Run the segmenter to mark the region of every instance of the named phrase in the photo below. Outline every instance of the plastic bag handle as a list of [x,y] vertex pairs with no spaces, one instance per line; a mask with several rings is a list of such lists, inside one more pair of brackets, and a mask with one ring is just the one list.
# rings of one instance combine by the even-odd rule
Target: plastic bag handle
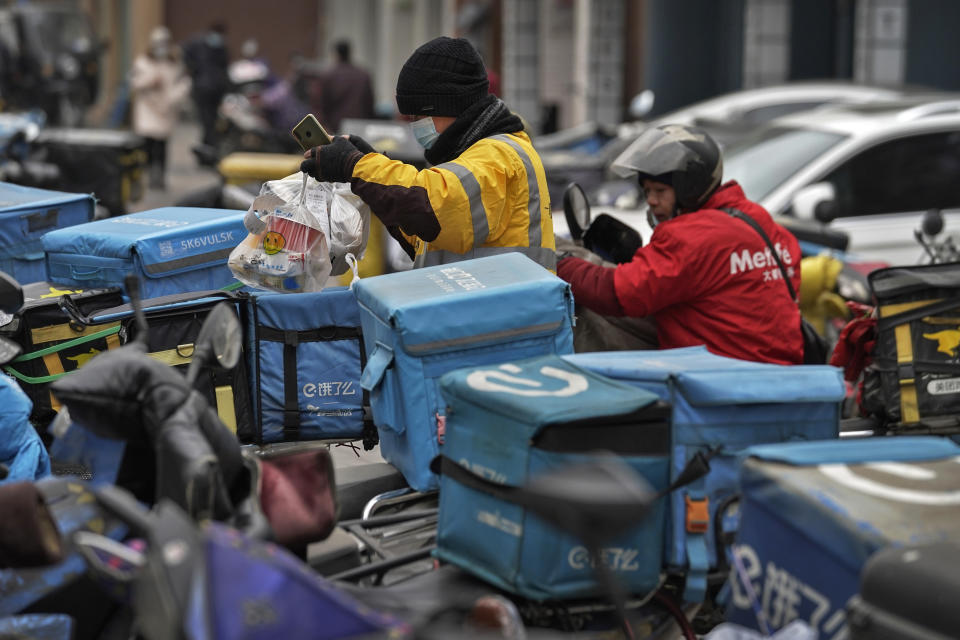
[[299,201],[299,206],[303,206],[305,204],[307,192],[307,182],[309,177],[307,173],[303,173],[300,198]]
[[348,252],[345,256],[345,260],[352,271],[353,275],[352,279],[349,285],[350,288],[353,289],[355,284],[360,280],[358,262],[354,254]]

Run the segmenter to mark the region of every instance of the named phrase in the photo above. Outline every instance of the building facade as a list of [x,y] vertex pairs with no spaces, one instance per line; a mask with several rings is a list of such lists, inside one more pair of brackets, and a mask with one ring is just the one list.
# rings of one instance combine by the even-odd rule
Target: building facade
[[217,21],[226,24],[229,50],[236,56],[244,39],[257,37],[263,55],[280,74],[287,70],[294,53],[325,64],[333,42],[342,38],[353,42],[354,60],[372,72],[379,109],[386,115],[392,111],[395,80],[404,60],[416,46],[437,35],[462,35],[472,40],[499,81],[500,95],[536,129],[569,127],[590,120],[613,124],[625,119],[631,98],[645,88],[655,92],[653,115],[722,93],[794,80],[831,78],[882,85],[912,84],[944,89],[960,89],[960,41],[953,32],[960,19],[960,4],[952,0],[291,0],[266,4],[257,0],[205,1],[185,0],[79,0],[91,13],[100,33],[112,41],[104,60],[103,97],[108,102],[122,86],[133,57],[143,50],[151,28],[165,23],[180,42]]

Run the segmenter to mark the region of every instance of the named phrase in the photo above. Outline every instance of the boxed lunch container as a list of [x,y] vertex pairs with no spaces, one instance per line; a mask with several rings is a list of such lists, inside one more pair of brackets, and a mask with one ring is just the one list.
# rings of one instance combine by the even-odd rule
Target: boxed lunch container
[[411,487],[420,491],[438,488],[436,475],[429,470],[429,462],[438,452],[446,408],[435,383],[442,374],[457,368],[505,362],[539,355],[572,353],[573,302],[569,285],[519,252],[493,256],[362,279],[354,285],[360,311],[367,361],[360,384],[369,391],[373,418],[378,429],[383,456],[401,471]]
[[[883,549],[933,543],[960,543],[960,446],[948,439],[928,435],[880,438],[855,438],[833,441],[763,445],[749,449],[741,471],[742,517],[735,550],[743,572],[733,572],[731,597],[727,610],[727,620],[757,629],[757,612],[764,616],[771,632],[801,618],[815,628],[821,638],[836,638],[846,631],[846,606],[860,588],[865,565],[872,556]],[[918,587],[932,589],[939,583],[933,573],[926,584],[921,578],[923,571],[902,566],[878,585],[876,575],[866,583],[873,587],[867,597],[874,599],[879,585],[888,596],[899,593],[904,602],[916,597]],[[885,635],[878,626],[865,636],[870,638],[911,637],[907,634]],[[927,601],[932,601],[936,593],[928,590]]]
[[179,207],[166,207],[92,222],[47,233],[43,239],[49,281],[59,284],[87,288],[121,286],[127,273],[134,273],[139,279],[141,297],[149,298],[178,293],[222,288],[236,282],[226,263],[229,254],[246,236],[247,232],[243,224],[244,212],[232,210]]
[[89,222],[94,217],[95,203],[93,196],[86,193],[69,193],[42,189],[0,182],[0,270],[5,271],[22,284],[47,280],[47,274],[41,237],[48,232]]
[[778,365],[743,361],[711,354],[704,346],[668,350],[584,353],[566,357],[574,364],[653,393],[671,406],[671,481],[675,480],[696,454],[707,457],[711,470],[704,478],[671,494],[670,521],[664,559],[667,569],[686,574],[686,600],[692,603],[703,599],[707,573],[725,565],[724,552],[717,553],[715,527],[736,495],[739,456],[748,445],[796,440],[818,440],[838,437],[840,404],[846,392],[840,369],[824,365]]

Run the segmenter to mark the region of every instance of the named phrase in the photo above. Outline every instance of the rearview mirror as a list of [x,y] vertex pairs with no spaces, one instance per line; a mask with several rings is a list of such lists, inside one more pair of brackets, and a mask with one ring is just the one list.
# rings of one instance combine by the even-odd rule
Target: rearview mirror
[[629,115],[636,120],[640,120],[652,111],[655,100],[655,95],[652,90],[646,89],[633,98],[629,106]]
[[22,307],[24,300],[22,287],[13,277],[4,272],[0,271],[0,311],[10,314],[16,313]]
[[4,365],[11,362],[21,354],[23,350],[22,346],[18,343],[5,337],[0,337],[0,365]]
[[188,382],[194,383],[201,368],[212,363],[223,369],[232,369],[239,361],[242,349],[242,330],[235,311],[229,303],[217,304],[206,318],[195,343],[195,351],[187,375]]
[[921,224],[921,230],[926,236],[930,237],[938,235],[943,229],[944,223],[943,216],[940,210],[936,209],[932,209],[925,212],[922,217]]
[[564,189],[563,200],[563,211],[571,237],[574,241],[578,241],[583,237],[584,229],[590,226],[591,218],[589,202],[582,188],[578,183],[571,183]]
[[791,206],[796,217],[804,219],[815,219],[823,223],[829,223],[838,216],[838,209],[836,201],[836,193],[834,185],[829,182],[821,182],[806,186],[798,191],[791,200]]

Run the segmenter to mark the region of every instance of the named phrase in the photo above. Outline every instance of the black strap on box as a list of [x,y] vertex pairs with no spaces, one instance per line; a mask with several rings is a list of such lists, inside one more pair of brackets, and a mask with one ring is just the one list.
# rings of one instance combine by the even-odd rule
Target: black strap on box
[[[464,486],[511,503],[523,506],[529,506],[534,497],[523,487],[499,483],[482,476],[467,468],[447,456],[440,454],[431,460],[430,468],[433,473],[446,475]],[[714,451],[706,453],[698,451],[691,458],[670,485],[652,495],[652,499],[658,499],[694,482],[707,475],[710,470],[709,460],[718,452]]]
[[757,222],[740,210],[733,208],[721,208],[721,210],[751,226],[761,237],[770,250],[772,256],[779,268],[792,300],[797,301],[797,295],[784,265],[775,247],[767,235]]
[[[152,298],[143,299],[141,303],[145,314],[149,315],[153,309],[170,305],[189,302],[206,298],[221,298],[225,300],[233,301],[242,298],[244,294],[220,289],[171,294]],[[74,321],[81,325],[97,324],[96,319],[121,314],[129,314],[134,311],[131,303],[97,311],[89,316],[72,317]]]
[[[362,334],[359,327],[351,327],[331,326],[299,331],[295,330],[283,330],[257,324],[257,339],[273,342],[278,342],[284,345],[283,355],[284,405],[283,433],[285,441],[295,441],[300,439],[300,413],[298,391],[299,385],[297,375],[297,347],[302,343],[358,339],[362,371],[365,364],[365,354],[362,342]],[[367,403],[365,390],[362,397],[362,405]]]

